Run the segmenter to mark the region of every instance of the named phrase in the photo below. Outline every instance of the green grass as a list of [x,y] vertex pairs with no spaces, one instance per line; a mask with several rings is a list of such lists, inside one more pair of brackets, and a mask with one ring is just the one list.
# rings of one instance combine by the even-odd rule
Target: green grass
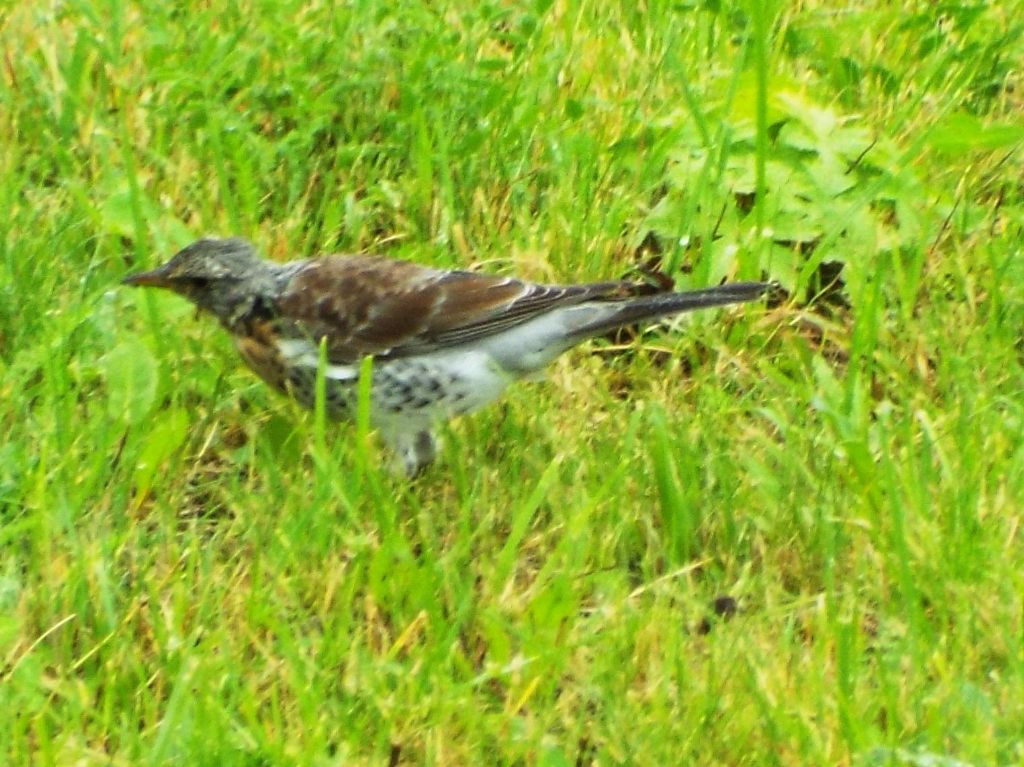
[[[1024,761],[1024,351],[1022,4],[586,2],[193,2],[14,1],[0,8],[0,470],[0,759],[4,764],[417,765],[1014,765]],[[547,384],[521,384],[501,403],[447,428],[441,464],[410,485],[394,478],[366,426],[328,424],[267,391],[239,362],[225,334],[174,296],[120,289],[118,279],[206,233],[244,235],[277,260],[333,251],[366,251],[547,281],[583,281],[633,275],[646,262],[684,286],[768,275],[790,292],[782,304],[705,314],[614,347],[596,342],[553,365]]]

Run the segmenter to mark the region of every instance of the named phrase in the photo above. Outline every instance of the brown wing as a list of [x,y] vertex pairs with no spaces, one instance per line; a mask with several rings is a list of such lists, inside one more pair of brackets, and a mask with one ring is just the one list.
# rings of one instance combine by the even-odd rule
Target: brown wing
[[327,338],[329,360],[335,364],[351,363],[368,354],[391,358],[449,347],[485,337],[524,322],[556,307],[594,299],[611,299],[630,295],[633,287],[626,283],[612,282],[573,286],[544,286],[501,277],[458,271],[442,271],[408,262],[372,256],[332,256],[311,261],[294,275],[276,302],[283,332],[313,339]]

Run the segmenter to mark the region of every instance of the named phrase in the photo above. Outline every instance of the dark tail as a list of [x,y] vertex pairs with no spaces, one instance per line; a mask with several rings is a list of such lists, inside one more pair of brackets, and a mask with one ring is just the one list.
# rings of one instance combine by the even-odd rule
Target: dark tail
[[757,300],[771,288],[772,284],[763,282],[738,282],[695,291],[657,294],[632,298],[619,302],[612,313],[582,326],[572,334],[579,339],[599,335],[621,326],[689,311]]

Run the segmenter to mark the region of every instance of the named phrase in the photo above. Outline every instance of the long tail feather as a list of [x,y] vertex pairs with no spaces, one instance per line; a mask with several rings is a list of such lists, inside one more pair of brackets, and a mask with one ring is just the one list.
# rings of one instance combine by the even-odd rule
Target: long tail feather
[[658,294],[633,298],[620,303],[613,312],[573,330],[573,337],[580,339],[599,335],[624,325],[651,320],[684,312],[757,300],[769,290],[771,283],[759,282],[738,282],[695,291]]

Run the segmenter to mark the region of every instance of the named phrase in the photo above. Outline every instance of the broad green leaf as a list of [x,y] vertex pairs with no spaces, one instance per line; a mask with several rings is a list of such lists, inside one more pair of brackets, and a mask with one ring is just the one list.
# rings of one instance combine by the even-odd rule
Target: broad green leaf
[[569,767],[574,763],[570,758],[566,756],[565,752],[556,746],[546,746],[541,753],[539,764],[542,767]]
[[[828,199],[836,197],[853,188],[856,182],[855,176],[847,171],[846,165],[832,151],[822,151],[816,161],[807,165],[808,174],[825,198],[821,202],[827,204]],[[813,206],[820,209],[821,205]]]
[[935,151],[948,154],[961,154],[973,151],[988,151],[1008,148],[1024,141],[1024,125],[1002,123],[984,124],[976,116],[958,113],[949,116],[932,127],[926,135],[926,142]]
[[776,108],[790,116],[796,118],[807,127],[811,134],[819,140],[832,134],[835,130],[839,122],[839,115],[834,111],[815,103],[802,91],[783,89],[772,94],[771,101]]
[[711,243],[706,252],[710,255],[711,260],[709,273],[707,277],[708,284],[713,284],[718,282],[730,275],[734,272],[739,248],[733,240],[720,239]]
[[771,243],[761,267],[788,291],[792,292],[796,290],[799,270],[798,264],[800,257],[796,250]]
[[136,464],[134,473],[135,497],[139,500],[145,498],[151,486],[154,475],[174,452],[178,450],[186,438],[189,419],[188,414],[182,408],[160,413],[159,420],[146,436]]
[[[124,238],[133,238],[136,232],[130,191],[125,187],[109,196],[100,204],[100,218],[103,229],[108,232]],[[140,212],[145,219],[145,206],[140,202]]]
[[[159,251],[172,251],[183,246],[194,238],[182,221],[153,201],[140,190],[138,204],[141,217],[153,240],[153,245]],[[99,206],[99,223],[104,231],[131,240],[137,235],[132,204],[131,190],[125,184],[118,186],[108,194]]]
[[148,348],[136,337],[130,336],[103,357],[102,366],[107,384],[108,410],[111,417],[132,424],[139,423],[150,413],[155,401],[158,377],[157,363]]
[[804,210],[794,211],[790,210],[778,212],[772,216],[769,232],[773,240],[794,243],[808,243],[820,239],[826,230],[817,210],[809,206]]

